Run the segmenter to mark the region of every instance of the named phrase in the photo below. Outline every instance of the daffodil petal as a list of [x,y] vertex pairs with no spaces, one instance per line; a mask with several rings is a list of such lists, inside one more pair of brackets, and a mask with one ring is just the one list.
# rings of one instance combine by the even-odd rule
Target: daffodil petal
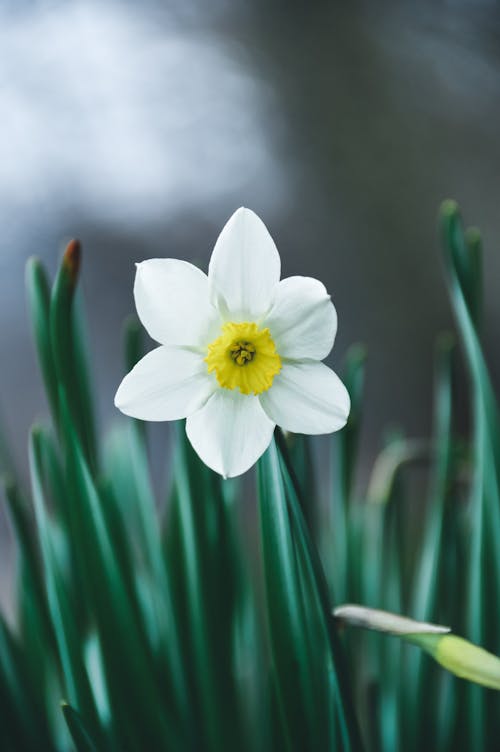
[[225,477],[232,477],[242,474],[251,467],[264,452],[270,443],[275,425],[267,416],[261,406],[257,397],[241,394],[238,390],[218,389],[198,412],[188,417],[186,424],[186,432],[193,447],[204,463]]
[[163,421],[181,419],[198,410],[208,399],[216,387],[215,381],[207,372],[206,365],[201,354],[176,347],[160,346],[143,357],[121,382],[115,397],[115,405],[124,413],[132,417],[150,421]]
[[261,325],[269,328],[277,350],[281,357],[296,359],[308,358],[316,360],[323,360],[332,349],[337,329],[337,314],[325,287],[319,280],[297,276],[284,279],[275,288],[273,306]]
[[262,316],[271,305],[273,291],[280,278],[280,257],[273,240],[261,219],[249,209],[240,208],[231,217],[223,228],[215,245],[209,266],[209,280],[211,301],[226,319],[234,321],[253,320]]
[[209,300],[208,277],[194,265],[181,260],[171,259],[151,259],[138,264],[135,278],[134,293],[137,312],[141,321],[151,337],[163,345],[204,346],[215,337],[220,328],[220,317]]
[[271,388],[259,396],[263,408],[270,419],[286,430],[297,433],[312,434],[323,434],[338,430],[345,425],[350,409],[350,400],[347,390],[337,375],[322,362],[284,364],[280,373],[275,377]]

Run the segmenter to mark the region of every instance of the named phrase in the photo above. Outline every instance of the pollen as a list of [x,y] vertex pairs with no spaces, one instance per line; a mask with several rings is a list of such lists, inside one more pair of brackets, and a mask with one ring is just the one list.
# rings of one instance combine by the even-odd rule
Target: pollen
[[214,372],[220,386],[229,389],[238,388],[242,394],[259,394],[270,388],[274,378],[281,371],[281,359],[277,351],[269,329],[265,328],[260,329],[257,324],[248,322],[234,323],[230,322],[222,326],[222,334],[209,345],[206,360],[208,373]]

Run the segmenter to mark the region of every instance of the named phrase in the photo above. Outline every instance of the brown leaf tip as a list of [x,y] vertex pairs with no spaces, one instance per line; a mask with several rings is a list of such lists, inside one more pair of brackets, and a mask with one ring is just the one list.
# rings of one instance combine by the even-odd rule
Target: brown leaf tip
[[70,276],[73,282],[75,282],[78,275],[81,257],[81,245],[79,240],[73,239],[68,244],[63,256],[63,265],[65,269]]

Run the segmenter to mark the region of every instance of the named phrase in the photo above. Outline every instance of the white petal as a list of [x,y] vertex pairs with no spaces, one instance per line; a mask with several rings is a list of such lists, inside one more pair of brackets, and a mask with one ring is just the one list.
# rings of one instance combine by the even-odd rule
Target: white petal
[[218,335],[220,327],[220,317],[209,301],[208,278],[203,272],[193,265],[184,261],[173,259],[150,259],[137,265],[134,289],[135,302],[139,318],[153,339],[167,345],[204,346]]
[[297,433],[312,434],[330,433],[343,427],[346,423],[350,408],[350,400],[347,390],[339,378],[332,370],[322,363],[304,363],[284,364],[280,373],[276,376],[270,389],[260,395],[259,399],[269,418],[286,430]]
[[221,389],[217,390],[201,409],[187,419],[186,432],[193,447],[204,463],[225,477],[232,477],[242,474],[251,467],[264,452],[270,443],[275,425],[266,415],[257,397],[242,394],[237,390]]
[[269,327],[278,352],[282,357],[294,359],[310,358],[316,360],[323,360],[332,349],[337,329],[337,314],[324,285],[316,279],[296,276],[282,280],[275,288],[273,306],[262,324]]
[[232,216],[224,227],[215,245],[209,266],[209,279],[211,300],[219,309],[224,317],[235,321],[253,320],[263,315],[271,305],[273,289],[280,279],[280,258],[274,242],[264,224],[256,214],[248,209],[240,208]]
[[216,381],[208,374],[206,365],[201,354],[175,347],[161,346],[145,355],[124,378],[119,387],[115,397],[115,404],[123,413],[139,419],[153,421],[165,421],[183,418],[198,410],[205,403],[216,387]]

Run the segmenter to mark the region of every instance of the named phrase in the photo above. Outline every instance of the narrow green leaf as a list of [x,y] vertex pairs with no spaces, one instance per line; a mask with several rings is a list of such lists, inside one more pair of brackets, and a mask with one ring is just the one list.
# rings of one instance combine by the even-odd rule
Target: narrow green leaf
[[147,727],[152,746],[159,748],[179,737],[172,709],[166,705],[162,714],[158,714],[155,702],[160,689],[154,668],[154,659],[140,615],[140,610],[133,585],[131,551],[126,549],[123,529],[111,497],[104,494],[94,483],[66,405],[62,398],[62,424],[66,439],[69,494],[68,498],[73,529],[72,536],[78,543],[81,570],[84,574],[83,585],[97,625],[112,710],[117,722],[115,727],[123,744],[137,750],[141,750],[141,729]]
[[51,341],[50,322],[50,285],[44,267],[38,258],[31,258],[26,265],[26,290],[28,309],[40,367],[48,400],[55,425],[58,426],[59,422],[58,389],[57,377]]
[[315,707],[311,704],[314,693],[312,685],[313,678],[309,672],[310,660],[304,632],[305,619],[301,610],[302,598],[288,511],[277,451],[273,442],[258,464],[260,522],[268,620],[278,703],[290,750],[305,749],[317,735]]
[[[456,596],[451,590],[449,580],[443,573],[443,561],[453,546],[453,538],[457,527],[444,522],[447,517],[450,523],[455,510],[449,505],[445,508],[450,499],[451,475],[454,466],[452,462],[451,428],[452,408],[451,369],[453,350],[453,337],[444,334],[437,342],[435,365],[434,428],[433,436],[434,460],[425,516],[422,541],[419,547],[415,576],[412,586],[412,611],[425,621],[437,618],[438,607],[446,613]],[[412,738],[412,749],[417,750],[425,746],[428,733],[427,705],[426,700],[429,695],[429,663],[423,660],[421,651],[413,651],[407,657],[404,682],[407,711],[405,718],[408,736]],[[442,722],[452,719],[452,704],[447,702],[447,712]]]
[[[285,727],[293,744],[304,733],[309,733],[309,744],[314,745],[314,738],[323,748],[331,732],[334,708],[337,704],[343,749],[361,749],[361,743],[353,711],[347,677],[342,664],[341,648],[334,629],[329,629],[330,598],[318,555],[310,539],[296,494],[297,488],[290,476],[291,467],[284,460],[285,445],[279,436],[280,448],[279,452],[273,442],[259,463],[259,492],[261,516],[261,529],[269,624],[276,670],[277,689]],[[321,674],[328,667],[331,692],[327,696],[321,688]],[[295,670],[293,679],[288,675],[291,660],[304,668],[305,673]],[[325,710],[330,730],[321,725]],[[315,707],[309,706],[312,698]],[[299,710],[294,704],[299,701]]]
[[293,535],[297,545],[298,559],[303,571],[302,577],[307,579],[309,590],[305,607],[307,617],[312,613],[328,646],[331,663],[329,670],[329,683],[334,692],[334,698],[338,709],[343,749],[362,749],[362,743],[353,701],[351,683],[343,650],[330,616],[331,600],[329,589],[319,555],[302,515],[301,509],[305,502],[299,505],[298,498],[299,488],[290,459],[287,454],[282,435],[279,431],[276,438],[280,467],[285,488]]
[[125,368],[127,372],[133,368],[144,354],[143,349],[143,329],[136,315],[130,315],[126,320],[124,326],[124,352]]
[[33,527],[26,501],[22,497],[16,484],[11,481],[6,480],[5,491],[10,516],[16,536],[16,540],[19,547],[24,574],[23,585],[32,593],[38,619],[38,627],[44,631],[40,637],[46,642],[47,650],[50,645],[54,646],[54,634],[47,604],[45,586],[40,565],[40,559],[36,541],[33,534]]
[[39,689],[31,680],[30,667],[20,645],[5,623],[4,619],[0,615],[0,742],[5,734],[6,743],[12,744],[12,750],[29,751],[39,748],[52,752],[54,746],[51,741],[43,701],[39,694]]
[[97,721],[96,709],[87,673],[85,669],[83,656],[80,649],[80,637],[74,611],[69,600],[63,576],[58,566],[52,529],[47,511],[43,485],[41,453],[40,431],[35,427],[31,432],[29,450],[33,497],[37,526],[39,533],[44,572],[44,578],[47,591],[47,601],[58,649],[64,681],[68,695],[82,707],[86,709],[87,716]]
[[475,324],[478,329],[481,322],[483,301],[482,298],[483,289],[482,268],[482,240],[480,232],[477,228],[471,227],[465,231],[464,237],[469,259],[470,270],[469,271],[469,306],[472,318]]
[[357,344],[350,347],[346,355],[343,370],[343,379],[351,399],[351,407],[346,427],[338,434],[340,455],[338,468],[339,480],[343,496],[347,504],[352,498],[354,481],[357,464],[357,455],[360,433],[367,352],[364,346]]
[[413,601],[414,605],[413,611],[425,619],[432,618],[436,602],[444,511],[444,506],[450,481],[451,427],[452,404],[451,397],[451,359],[453,351],[453,340],[449,335],[445,335],[438,342],[436,353],[435,397],[434,420],[434,450],[435,460],[429,497],[424,539],[422,543],[420,559],[414,589]]
[[196,710],[200,718],[198,731],[208,749],[217,750],[243,744],[237,694],[234,681],[234,667],[231,647],[234,639],[237,584],[236,575],[239,568],[223,495],[220,487],[222,480],[202,463],[187,440],[183,425],[177,427],[177,453],[174,466],[174,489],[169,533],[168,562],[174,586],[176,609],[180,617],[179,630],[183,638],[183,651]]
[[[351,399],[351,408],[347,424],[343,430],[332,437],[333,458],[332,467],[332,520],[333,544],[324,545],[326,553],[330,552],[327,571],[331,571],[337,597],[343,600],[347,595],[349,579],[352,579],[352,572],[348,571],[351,554],[349,547],[351,536],[351,506],[353,501],[357,455],[361,423],[366,355],[365,348],[360,345],[354,345],[349,350],[346,356],[343,369],[343,379]],[[352,528],[357,523],[352,520]]]
[[313,461],[313,455],[311,443],[311,437],[298,434],[291,434],[287,436],[287,449],[299,483],[301,492],[299,500],[304,500],[304,505],[302,509],[303,516],[312,535],[315,535],[319,525],[319,515],[320,511],[317,507],[317,493],[315,471]]
[[81,258],[81,249],[79,241],[73,239],[67,246],[53,287],[50,306],[50,336],[60,396],[62,386],[71,414],[73,423],[78,433],[86,458],[93,470],[97,467],[97,453],[93,417],[93,408],[91,404],[81,318],[75,314],[75,298]]
[[77,752],[97,752],[98,748],[96,743],[93,740],[80,714],[67,703],[63,702],[61,705],[63,714],[69,731],[76,748]]
[[[473,434],[473,476],[470,493],[471,528],[467,588],[467,631],[475,642],[488,642],[488,646],[500,651],[500,622],[497,611],[490,605],[500,600],[500,436],[498,408],[478,336],[478,322],[480,318],[480,242],[474,231],[464,234],[458,206],[452,202],[446,202],[441,209],[440,218],[443,247],[447,265],[450,295],[462,342],[471,379],[474,429]],[[484,696],[477,687],[470,687],[467,692],[470,721],[466,730],[470,743],[483,747],[485,742],[485,730],[486,708]]]

